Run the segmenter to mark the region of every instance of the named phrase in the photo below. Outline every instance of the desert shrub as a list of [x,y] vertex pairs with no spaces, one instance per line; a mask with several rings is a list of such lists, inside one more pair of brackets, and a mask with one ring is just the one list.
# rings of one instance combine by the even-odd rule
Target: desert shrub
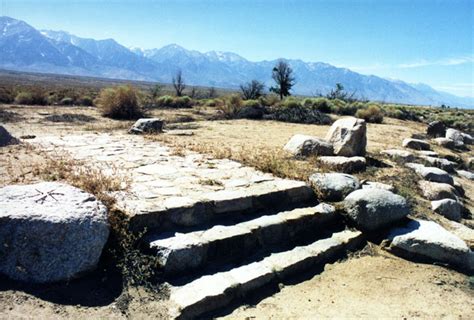
[[371,104],[366,108],[358,109],[355,115],[358,118],[364,119],[366,121],[372,123],[382,123],[383,119],[383,113],[380,108],[376,105],[375,104]]
[[230,96],[225,99],[223,104],[217,106],[218,110],[221,111],[223,117],[227,119],[231,119],[236,118],[238,113],[242,109],[243,105],[241,97],[238,95],[232,95]]
[[332,105],[331,101],[325,98],[308,98],[304,100],[303,101],[303,105],[306,107],[313,107],[317,110],[324,113],[330,113],[332,110],[331,105]]
[[156,102],[157,107],[159,107],[166,108],[171,106],[173,102],[173,97],[168,95],[164,95],[166,96],[162,96],[157,99]]
[[42,92],[38,91],[22,91],[17,94],[14,101],[18,104],[31,105],[45,105],[47,102]]
[[61,99],[60,103],[61,105],[70,106],[74,104],[74,99],[69,97],[64,97],[66,98]]
[[245,107],[258,108],[262,107],[262,106],[259,100],[247,100],[243,102],[243,106]]
[[192,107],[192,99],[188,96],[182,96],[174,98],[173,104],[174,103],[173,107],[176,108],[188,108]]
[[21,115],[15,112],[6,110],[4,109],[0,109],[0,123],[15,122],[23,121],[25,118]]
[[330,117],[322,113],[312,106],[306,107],[301,104],[295,100],[291,99],[287,99],[279,106],[277,106],[270,110],[269,118],[279,121],[296,123],[317,124],[330,124],[332,121]]
[[2,87],[0,87],[0,103],[10,103],[14,101],[14,96],[13,92],[9,89]]
[[102,115],[108,117],[116,119],[136,119],[142,117],[144,113],[138,101],[138,93],[136,89],[130,86],[118,86],[120,87],[102,89],[96,101],[96,104],[101,111]]
[[84,106],[93,106],[93,99],[89,96],[83,96],[77,100],[78,104]]
[[274,94],[268,94],[270,95],[263,96],[259,98],[261,105],[266,106],[271,106],[275,105],[280,102],[278,95]]

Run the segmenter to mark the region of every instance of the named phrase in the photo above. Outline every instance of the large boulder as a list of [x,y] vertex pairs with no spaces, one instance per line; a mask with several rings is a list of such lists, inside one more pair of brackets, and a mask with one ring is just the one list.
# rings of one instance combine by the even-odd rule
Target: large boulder
[[432,210],[438,214],[442,215],[451,220],[458,221],[460,221],[462,217],[462,206],[458,201],[451,199],[442,199],[440,200],[433,201],[432,200],[431,205]]
[[458,196],[456,189],[452,185],[444,183],[430,182],[431,181],[422,180],[417,183],[422,193],[423,197],[429,200],[433,200],[450,199],[457,200],[457,194]]
[[138,134],[148,134],[159,133],[163,132],[163,128],[164,122],[162,119],[156,118],[143,118],[136,121],[133,126],[129,129],[129,133]]
[[391,242],[390,247],[394,253],[401,255],[401,256],[418,260],[440,262],[456,266],[470,271],[474,270],[474,254],[463,240],[451,233],[435,222],[419,220],[411,220],[405,227],[392,229],[388,237]]
[[330,201],[339,201],[343,199],[350,193],[359,188],[360,186],[359,180],[355,177],[347,174],[337,173],[317,173],[310,176],[309,180],[318,195],[319,199]]
[[329,156],[333,154],[333,146],[329,143],[323,140],[316,137],[301,134],[297,134],[292,137],[284,147],[284,151],[285,150],[291,153],[296,157],[317,156]]
[[326,140],[332,144],[334,149],[334,154],[338,156],[345,156],[349,157],[356,156],[364,156],[366,152],[366,146],[367,142],[366,133],[366,121],[352,117],[338,119],[330,128],[326,136]]
[[434,167],[426,167],[421,165],[414,167],[412,166],[417,174],[425,180],[433,182],[443,183],[447,183],[448,184],[453,185],[454,180],[453,179],[447,172],[441,169]]
[[433,121],[428,124],[427,130],[427,134],[428,136],[436,138],[437,137],[444,137],[446,133],[446,128],[443,122],[439,121]]
[[365,231],[373,231],[387,226],[394,222],[406,217],[409,213],[409,206],[406,199],[387,190],[381,189],[360,189],[349,194],[344,200],[344,204],[345,210],[349,218],[352,219],[359,228]]
[[106,207],[92,195],[79,189],[66,184],[54,182],[44,182],[30,185],[13,185],[0,188],[0,272],[15,280],[38,283],[45,283],[66,280],[76,277],[85,272],[95,268],[108,237],[109,231]]
[[430,150],[430,144],[427,142],[419,139],[407,138],[403,140],[402,145],[403,147],[418,150]]
[[4,127],[0,125],[0,147],[5,147],[3,146],[18,144],[19,142],[19,140],[13,137]]
[[446,130],[446,134],[445,136],[446,138],[451,140],[454,141],[455,145],[455,146],[460,147],[464,146],[464,136],[462,132],[458,130],[450,128]]
[[319,163],[324,166],[334,171],[340,171],[345,173],[349,173],[358,172],[365,170],[366,166],[366,158],[358,156],[354,157],[332,156],[323,156],[318,158]]

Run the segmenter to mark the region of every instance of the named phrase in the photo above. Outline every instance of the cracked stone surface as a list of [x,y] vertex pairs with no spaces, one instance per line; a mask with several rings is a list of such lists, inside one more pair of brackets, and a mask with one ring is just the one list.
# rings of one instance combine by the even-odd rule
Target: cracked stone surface
[[189,208],[201,203],[215,203],[217,213],[227,210],[245,210],[253,205],[252,198],[274,192],[281,192],[297,201],[307,200],[311,196],[310,189],[304,182],[281,179],[227,159],[214,159],[209,156],[190,152],[183,156],[177,156],[167,147],[139,136],[110,134],[82,134],[84,135],[52,136],[44,136],[31,141],[49,151],[55,153],[66,151],[72,158],[83,160],[99,167],[107,174],[122,174],[130,180],[130,188],[126,191],[116,193],[119,206],[132,216],[147,213],[179,208]]

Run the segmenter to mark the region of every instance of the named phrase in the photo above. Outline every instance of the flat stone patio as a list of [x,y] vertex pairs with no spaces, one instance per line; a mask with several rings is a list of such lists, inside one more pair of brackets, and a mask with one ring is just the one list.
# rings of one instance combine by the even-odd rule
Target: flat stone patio
[[[172,213],[172,223],[191,226],[210,219],[205,215],[254,209],[259,209],[258,201],[268,202],[277,200],[295,202],[306,201],[312,197],[312,191],[304,182],[277,178],[270,174],[263,173],[234,161],[223,159],[214,159],[208,156],[190,152],[183,156],[174,155],[170,148],[138,136],[123,134],[82,134],[84,135],[52,136],[42,136],[31,141],[51,153],[67,153],[73,158],[99,167],[107,175],[121,174],[131,181],[129,189],[115,194],[118,200],[118,206],[137,220],[148,217],[138,225],[145,227],[153,227],[163,223],[155,214],[162,213]],[[265,198],[266,194],[275,196]],[[150,222],[150,213],[153,217]]]

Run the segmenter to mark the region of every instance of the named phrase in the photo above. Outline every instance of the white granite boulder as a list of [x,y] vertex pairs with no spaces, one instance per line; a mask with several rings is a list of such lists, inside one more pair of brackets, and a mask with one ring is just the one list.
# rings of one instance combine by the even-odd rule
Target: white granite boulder
[[344,200],[344,208],[349,218],[354,221],[359,228],[364,231],[373,231],[387,226],[394,222],[406,217],[409,213],[409,206],[405,198],[401,196],[384,189],[360,189],[349,194]]
[[403,140],[402,145],[403,147],[412,149],[417,150],[430,150],[430,145],[428,142],[418,139],[408,138]]
[[394,160],[401,160],[406,162],[410,162],[416,159],[413,153],[409,151],[405,150],[393,149],[387,149],[389,150],[385,150],[381,151],[381,154],[385,155],[393,159]]
[[148,134],[159,133],[163,132],[163,128],[164,122],[162,119],[156,118],[143,118],[136,121],[133,126],[129,129],[128,133],[139,134]]
[[455,162],[447,160],[447,159],[430,156],[420,156],[420,158],[430,165],[446,171],[451,173],[454,172],[454,169],[457,164]]
[[418,185],[424,198],[429,200],[433,200],[450,199],[457,200],[457,191],[452,185],[444,183],[430,182],[431,181],[422,180],[418,182]]
[[391,185],[383,183],[377,182],[368,181],[364,181],[362,184],[362,189],[382,189],[387,190],[393,192],[395,191],[395,188]]
[[454,149],[456,146],[454,141],[450,139],[443,137],[439,137],[432,140],[438,145],[449,149]]
[[96,267],[109,234],[109,227],[106,207],[92,195],[70,185],[54,182],[43,182],[30,185],[13,185],[0,188],[0,272],[15,280],[38,283],[46,283],[71,279]]
[[360,187],[359,180],[355,177],[347,174],[339,173],[317,173],[310,176],[309,180],[311,184],[315,190],[319,198],[323,200],[332,201],[339,201],[343,199],[347,195]]
[[456,221],[460,221],[462,217],[462,206],[458,201],[451,199],[442,199],[440,200],[433,201],[432,200],[431,205],[432,210],[438,214],[442,215],[451,220]]
[[333,155],[333,146],[329,143],[323,140],[316,137],[301,134],[297,134],[292,137],[284,147],[284,149],[292,154],[297,157],[318,156],[328,156]]
[[460,176],[470,180],[474,180],[474,173],[470,172],[471,171],[461,170],[457,170],[457,174]]
[[447,183],[448,184],[453,185],[454,180],[453,179],[447,172],[441,169],[434,167],[426,167],[422,165],[416,166],[410,165],[412,166],[406,165],[408,166],[415,170],[416,173],[425,180],[433,182],[443,183]]
[[364,120],[353,117],[349,117],[340,119],[333,123],[326,136],[326,140],[333,145],[334,154],[338,156],[345,156],[349,157],[356,156],[365,156],[367,140],[366,133],[366,123]]
[[471,271],[474,270],[474,254],[463,240],[451,233],[435,222],[419,220],[411,220],[405,227],[393,229],[387,238],[391,241],[390,248],[395,253],[405,257],[420,260],[439,262],[445,263]]
[[464,137],[462,132],[458,130],[450,128],[446,130],[446,134],[445,137],[453,141],[456,147],[460,147],[464,146]]

